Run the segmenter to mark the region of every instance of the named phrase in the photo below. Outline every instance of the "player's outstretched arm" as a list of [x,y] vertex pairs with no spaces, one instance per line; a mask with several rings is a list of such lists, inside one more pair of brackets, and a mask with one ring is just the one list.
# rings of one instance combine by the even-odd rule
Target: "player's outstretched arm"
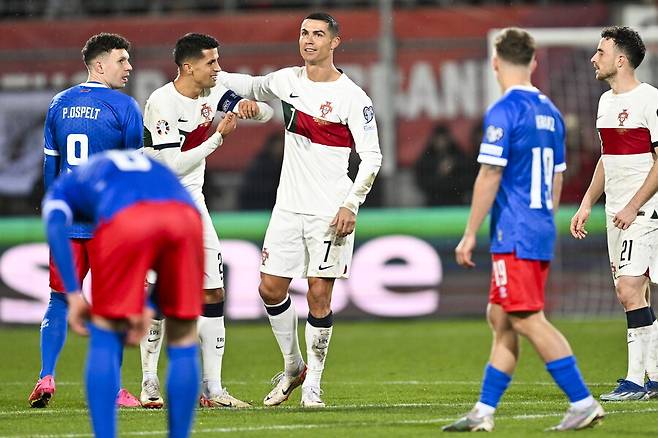
[[604,180],[605,180],[603,164],[601,159],[599,159],[590,184],[582,200],[579,208],[575,215],[572,217],[570,225],[570,231],[573,237],[577,239],[582,239],[586,237],[587,233],[585,226],[591,212],[592,206],[596,203],[603,193],[604,189]]
[[246,98],[261,101],[266,101],[278,99],[271,85],[273,73],[263,76],[252,76],[244,74],[232,73],[221,71],[218,75],[219,82],[229,89]]
[[625,207],[616,214],[613,219],[613,223],[617,228],[626,229],[632,224],[641,208],[658,190],[658,160],[656,160],[642,185],[634,195]]
[[237,106],[237,114],[240,119],[249,119],[264,123],[269,121],[273,115],[273,108],[267,104],[262,102],[258,102],[246,99],[242,99]]
[[476,235],[481,225],[484,221],[492,206],[499,188],[503,173],[504,167],[486,164],[482,164],[475,181],[473,191],[473,195],[470,212],[466,227],[462,238],[455,250],[455,255],[457,263],[462,266],[469,268],[475,267],[475,263],[472,260],[472,253],[476,244]]

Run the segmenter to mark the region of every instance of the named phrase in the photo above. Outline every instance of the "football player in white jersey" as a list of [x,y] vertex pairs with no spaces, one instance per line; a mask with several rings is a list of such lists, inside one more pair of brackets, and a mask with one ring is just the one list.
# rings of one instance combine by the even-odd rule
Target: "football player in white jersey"
[[[274,112],[267,104],[254,102],[242,98],[215,81],[220,70],[218,59],[218,43],[212,36],[190,33],[177,40],[173,57],[178,67],[178,76],[173,81],[154,91],[146,103],[144,120],[145,130],[145,152],[173,169],[192,196],[202,215],[204,226],[204,242],[205,258],[204,279],[205,301],[203,311],[198,323],[198,330],[203,362],[203,383],[200,405],[207,407],[246,407],[250,405],[233,397],[221,385],[221,370],[225,344],[223,268],[219,240],[206,206],[202,190],[204,180],[205,158],[221,145],[224,137],[235,129],[237,117],[267,122]],[[159,408],[163,405],[157,375],[157,365],[163,332],[162,321],[154,321],[148,333],[141,343],[143,376],[141,402],[144,407]],[[223,111],[227,115],[212,133],[212,124],[216,111]]]
[[[645,56],[645,46],[637,32],[627,27],[616,26],[603,29],[596,52],[591,60],[596,72],[596,78],[609,84],[611,89],[602,95],[599,102],[596,125],[601,140],[602,154],[579,209],[571,220],[571,234],[580,240],[586,236],[585,226],[593,205],[605,191],[606,197],[607,235],[609,257],[617,295],[626,313],[627,322],[628,362],[627,377],[618,380],[617,388],[600,396],[603,401],[639,400],[658,396],[658,322],[648,299],[649,281],[658,282],[658,163],[655,159],[655,149],[658,145],[658,90],[650,85],[639,81],[634,72]],[[645,372],[649,378],[645,384]]]
[[[365,92],[333,65],[333,53],[340,43],[339,26],[333,17],[325,13],[313,13],[302,20],[299,38],[299,50],[305,66],[285,68],[262,77],[258,77],[220,72],[219,79],[226,86],[247,97],[259,100],[281,99],[284,113],[285,133],[285,152],[275,205],[263,244],[260,291],[275,336],[284,358],[284,371],[273,379],[274,388],[264,399],[264,405],[278,405],[287,400],[292,390],[303,383],[301,402],[304,407],[324,407],[320,389],[320,382],[332,332],[331,294],[335,279],[348,277],[353,247],[356,215],[372,185],[381,165],[381,155],[373,106]],[[307,278],[309,312],[305,329],[307,362],[302,359],[297,334],[297,316],[287,291],[293,277]],[[353,145],[361,160],[354,182],[347,176],[348,158]]]

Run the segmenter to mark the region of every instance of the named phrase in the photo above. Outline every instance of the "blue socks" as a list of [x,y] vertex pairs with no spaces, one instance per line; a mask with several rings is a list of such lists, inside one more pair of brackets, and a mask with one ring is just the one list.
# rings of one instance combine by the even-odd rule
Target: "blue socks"
[[167,400],[169,404],[168,414],[169,426],[169,437],[174,438],[189,437],[199,395],[200,367],[198,346],[195,344],[190,346],[180,347],[168,346],[168,357],[169,363],[167,377]]
[[96,438],[115,438],[117,434],[117,416],[116,399],[120,386],[120,359],[123,347],[123,334],[99,328],[91,323],[89,325],[90,338],[88,355],[85,373],[86,391],[93,431]]
[[502,396],[508,387],[511,381],[511,376],[495,368],[489,363],[485,368],[481,391],[479,402],[495,409],[497,406]]
[[54,376],[56,363],[63,347],[67,336],[67,323],[68,305],[66,296],[63,293],[51,292],[48,306],[41,325],[40,338],[41,364],[40,378],[50,375]]
[[556,383],[567,396],[570,402],[573,403],[584,399],[591,396],[578,367],[574,355],[555,360],[546,364],[546,368]]

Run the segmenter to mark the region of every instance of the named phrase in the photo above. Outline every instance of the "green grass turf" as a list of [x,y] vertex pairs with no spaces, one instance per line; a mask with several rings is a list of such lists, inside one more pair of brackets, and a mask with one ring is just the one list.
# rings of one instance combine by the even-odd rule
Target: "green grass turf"
[[[224,383],[235,396],[253,402],[255,408],[242,410],[197,410],[194,436],[317,436],[370,437],[393,436],[437,436],[442,426],[469,410],[478,395],[480,378],[489,350],[489,332],[484,321],[390,321],[348,322],[337,320],[323,380],[324,398],[328,405],[323,411],[299,408],[300,393],[297,389],[285,406],[265,409],[260,402],[270,388],[269,378],[280,369],[282,361],[267,322],[248,324],[227,324],[227,353],[224,360]],[[4,328],[0,329],[2,363],[0,370],[0,436],[32,436],[73,437],[90,435],[81,378],[87,340],[71,334],[58,366],[56,395],[47,410],[30,409],[26,400],[39,369],[38,328]],[[512,384],[499,407],[494,435],[514,437],[546,436],[543,430],[559,421],[567,406],[566,400],[555,386],[528,344],[524,342],[520,364]],[[624,375],[626,364],[624,320],[589,321],[562,321],[557,324],[571,341],[583,372],[595,395],[610,389],[617,378]],[[658,400],[605,404],[609,416],[595,429],[579,432],[577,436],[618,437],[658,437]],[[165,411],[121,410],[119,428],[121,435],[163,436],[166,429]],[[137,395],[141,376],[137,349],[130,349],[125,354],[123,376],[125,385]]]

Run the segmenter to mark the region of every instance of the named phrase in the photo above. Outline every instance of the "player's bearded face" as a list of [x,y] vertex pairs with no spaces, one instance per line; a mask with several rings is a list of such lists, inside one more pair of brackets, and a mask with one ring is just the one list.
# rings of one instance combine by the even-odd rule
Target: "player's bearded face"
[[320,20],[305,19],[302,23],[300,32],[299,43],[300,54],[306,63],[314,64],[318,64],[325,61],[331,57],[333,47],[337,46],[338,42],[338,37],[332,35],[328,29],[328,23]]
[[202,88],[211,88],[215,86],[217,78],[217,74],[221,71],[218,61],[219,57],[217,48],[207,49],[202,51],[202,57],[190,62],[190,65],[192,69],[192,75],[195,82]]
[[614,40],[602,38],[600,41],[596,52],[591,59],[592,64],[595,70],[596,79],[602,81],[607,80],[615,76],[617,72],[615,65],[616,56],[616,52],[614,49]]
[[101,57],[97,62],[100,63],[103,74],[103,78],[108,86],[113,89],[122,88],[126,86],[132,67],[129,61],[129,53],[124,49],[113,49],[110,53]]

